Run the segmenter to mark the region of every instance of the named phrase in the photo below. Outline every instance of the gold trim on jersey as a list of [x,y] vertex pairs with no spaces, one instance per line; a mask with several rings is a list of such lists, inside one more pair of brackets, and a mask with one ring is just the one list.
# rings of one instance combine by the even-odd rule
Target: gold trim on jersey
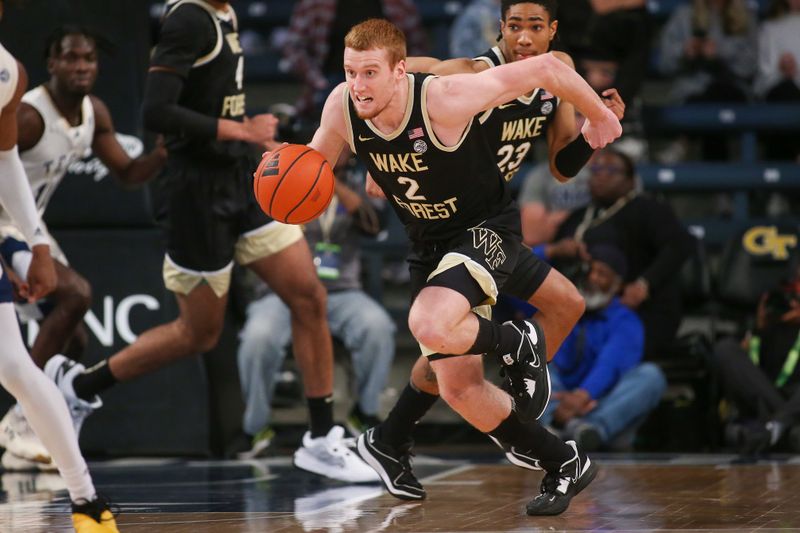
[[[223,45],[223,35],[216,11],[211,5],[201,0],[178,0],[166,15],[168,16],[173,13],[180,5],[187,4],[193,4],[198,6],[205,10],[211,18],[215,26],[217,37],[216,43],[213,49],[207,54],[198,58],[193,64],[192,69],[206,64],[213,60],[221,52]],[[235,30],[237,27],[237,20],[234,12],[232,6],[229,6],[230,12],[233,13],[233,24]]]
[[424,80],[421,90],[421,111],[425,128],[428,135],[436,148],[445,152],[454,152],[460,147],[470,130],[474,121],[474,117],[469,123],[465,128],[458,142],[453,147],[448,147],[442,144],[434,133],[427,110],[427,105],[426,101],[427,93],[427,85],[437,76],[430,76]]
[[496,56],[500,63],[502,65],[506,64],[506,60],[504,55],[499,47],[500,46],[495,46],[491,48],[491,50]]
[[351,152],[355,155],[356,151],[354,144],[354,139],[352,123],[350,116],[350,107],[351,105],[349,89],[345,84],[345,88],[343,92],[344,104],[343,108],[344,110],[344,115],[347,133],[347,141],[350,147]]
[[303,238],[301,226],[284,224],[276,220],[265,225],[242,234],[236,242],[234,257],[238,264],[247,265],[259,259],[273,255],[283,250]]
[[382,133],[369,119],[365,120],[366,125],[379,137],[387,141],[392,141],[405,131],[409,122],[415,99],[414,88],[414,78],[412,74],[406,73],[407,81],[409,86],[407,104],[404,116],[396,130],[387,135]]

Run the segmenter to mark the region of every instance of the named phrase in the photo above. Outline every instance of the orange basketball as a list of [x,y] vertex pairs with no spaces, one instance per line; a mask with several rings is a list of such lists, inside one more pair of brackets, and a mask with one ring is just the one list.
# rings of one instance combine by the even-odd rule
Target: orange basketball
[[254,191],[257,201],[264,212],[274,219],[287,224],[303,224],[316,218],[324,212],[332,199],[334,188],[334,175],[330,166],[324,156],[319,152],[305,145],[285,144],[265,156],[259,164],[254,174]]

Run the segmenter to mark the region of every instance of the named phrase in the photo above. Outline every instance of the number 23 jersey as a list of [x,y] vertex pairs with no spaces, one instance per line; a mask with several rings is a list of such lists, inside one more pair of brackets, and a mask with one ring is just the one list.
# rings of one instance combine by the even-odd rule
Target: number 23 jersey
[[[554,118],[560,99],[543,89],[535,89],[530,96],[524,95],[483,113],[479,119],[502,175],[507,182],[513,178],[537,138],[546,134],[548,124]],[[494,47],[474,59],[478,61],[484,61],[492,67],[507,63],[499,47]]]
[[383,134],[370,120],[358,118],[347,89],[344,93],[350,147],[366,165],[372,177],[381,188],[402,221],[411,240],[417,242],[446,241],[502,211],[511,202],[484,134],[474,118],[466,128],[457,144],[451,147],[444,146],[435,136],[426,109],[426,93],[428,85],[435,77],[430,75],[408,73],[409,99],[402,124],[391,134]]

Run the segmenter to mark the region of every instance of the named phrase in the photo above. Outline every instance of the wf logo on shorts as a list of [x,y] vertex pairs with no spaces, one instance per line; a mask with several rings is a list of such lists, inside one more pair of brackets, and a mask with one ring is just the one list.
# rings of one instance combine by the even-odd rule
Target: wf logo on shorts
[[506,256],[502,248],[502,239],[498,234],[491,230],[479,227],[469,228],[473,235],[473,245],[476,250],[482,250],[487,264],[494,270],[505,261]]

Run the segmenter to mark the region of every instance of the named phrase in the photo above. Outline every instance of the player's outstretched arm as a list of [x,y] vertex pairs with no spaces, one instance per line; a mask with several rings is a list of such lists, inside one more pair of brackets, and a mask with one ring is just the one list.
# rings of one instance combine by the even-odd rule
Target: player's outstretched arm
[[433,67],[434,67],[443,61],[433,57],[421,56],[410,56],[405,59],[406,65],[406,72],[421,72],[425,73],[430,72]]
[[41,227],[41,222],[23,166],[19,158],[17,146],[18,135],[17,112],[21,99],[27,85],[27,74],[22,65],[18,63],[18,75],[16,92],[9,103],[0,112],[0,202],[10,215],[30,246],[33,256],[28,272],[29,300],[34,301],[51,292],[56,287],[56,276],[47,238]]
[[97,156],[121,182],[127,185],[139,185],[153,178],[158,172],[166,161],[167,155],[166,149],[161,144],[150,152],[133,159],[127,153],[116,138],[114,125],[109,111],[104,102],[95,96],[91,96],[95,117],[95,132],[92,146],[92,150]]
[[430,57],[409,57],[406,61],[406,68],[407,72],[424,72],[442,76],[446,75],[468,73],[475,73],[480,72],[488,68],[488,64],[482,61],[478,61],[468,58],[457,58],[445,60],[440,60]]
[[428,111],[433,121],[446,127],[457,127],[465,125],[475,115],[482,111],[495,107],[527,93],[536,88],[542,88],[573,104],[593,125],[584,127],[583,131],[589,144],[596,148],[607,145],[621,134],[621,127],[617,118],[602,102],[600,98],[580,75],[553,55],[549,53],[488,69],[477,74],[460,74],[438,78],[431,82],[428,92]]
[[345,120],[345,112],[344,101],[346,84],[341,82],[329,95],[324,105],[319,126],[308,145],[323,154],[332,168],[334,168],[344,147],[348,143],[347,138],[348,132]]

